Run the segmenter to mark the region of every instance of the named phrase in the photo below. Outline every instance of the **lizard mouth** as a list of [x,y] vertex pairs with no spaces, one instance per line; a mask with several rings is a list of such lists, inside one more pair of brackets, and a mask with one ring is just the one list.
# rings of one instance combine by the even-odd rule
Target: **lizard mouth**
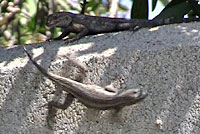
[[56,24],[54,23],[50,24],[52,23],[47,23],[46,25],[50,28],[56,27]]

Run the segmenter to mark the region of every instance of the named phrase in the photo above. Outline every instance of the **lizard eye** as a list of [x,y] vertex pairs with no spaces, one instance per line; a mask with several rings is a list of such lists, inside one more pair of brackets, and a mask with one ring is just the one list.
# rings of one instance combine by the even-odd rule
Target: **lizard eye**
[[132,93],[137,94],[139,91],[139,89],[134,89],[132,92]]
[[131,91],[133,92],[129,95],[136,97],[138,97],[140,94],[140,89],[135,89]]

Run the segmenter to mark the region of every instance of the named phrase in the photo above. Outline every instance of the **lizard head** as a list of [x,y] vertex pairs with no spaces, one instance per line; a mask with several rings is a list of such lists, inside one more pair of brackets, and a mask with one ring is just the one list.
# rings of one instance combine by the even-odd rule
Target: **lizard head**
[[123,99],[125,101],[126,105],[131,105],[136,103],[142,100],[147,97],[147,92],[141,89],[129,89],[125,91],[120,94],[120,95]]
[[46,25],[51,28],[54,27],[66,27],[71,23],[72,19],[68,13],[64,12],[60,12],[53,14],[49,15],[47,21]]

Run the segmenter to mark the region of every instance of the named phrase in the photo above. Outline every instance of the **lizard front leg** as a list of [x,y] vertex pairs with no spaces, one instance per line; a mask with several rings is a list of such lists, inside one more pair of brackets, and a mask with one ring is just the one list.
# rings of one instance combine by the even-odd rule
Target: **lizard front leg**
[[116,87],[115,89],[112,83],[111,84],[104,87],[106,91],[112,92],[118,94],[118,89]]
[[55,38],[51,38],[46,41],[57,40],[61,40],[65,37],[69,35],[70,31],[69,29],[65,29],[62,33],[62,34]]
[[68,108],[74,99],[75,98],[72,94],[68,94],[63,104],[53,101],[49,102],[48,104],[48,108],[50,111],[53,107],[63,109],[64,110]]
[[70,39],[64,39],[65,43],[73,42],[74,41],[78,40],[83,37],[87,35],[89,32],[89,31],[85,26],[81,32],[80,32],[74,37]]

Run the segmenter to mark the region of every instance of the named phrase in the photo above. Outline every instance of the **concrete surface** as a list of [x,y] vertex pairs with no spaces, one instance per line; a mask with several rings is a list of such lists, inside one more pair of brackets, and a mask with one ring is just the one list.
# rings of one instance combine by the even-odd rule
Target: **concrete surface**
[[84,79],[84,83],[94,83],[103,86],[113,83],[115,87],[125,90],[130,87],[135,88],[142,88],[148,91],[148,97],[140,103],[122,109],[117,115],[112,111],[101,111],[87,108],[75,99],[72,103],[66,110],[54,109],[49,112],[46,104],[51,101],[63,101],[66,97],[67,93],[59,91],[62,87],[56,85],[39,73],[37,69],[33,66],[24,53],[21,46],[9,48],[0,48],[0,134],[28,133],[32,134],[37,133],[66,133],[75,134],[86,133],[91,134],[95,133],[102,134],[106,133],[113,134],[198,134],[200,131],[200,40],[200,23],[191,23],[189,24],[170,25],[152,29],[142,29],[136,32],[127,31],[116,33],[111,33],[86,37],[80,40],[67,45],[60,41],[39,43],[27,45],[28,50],[40,64],[50,71],[63,76],[73,78],[77,77],[77,68],[70,64],[66,57],[70,55],[74,56],[80,61],[85,63],[88,68],[87,76]]

